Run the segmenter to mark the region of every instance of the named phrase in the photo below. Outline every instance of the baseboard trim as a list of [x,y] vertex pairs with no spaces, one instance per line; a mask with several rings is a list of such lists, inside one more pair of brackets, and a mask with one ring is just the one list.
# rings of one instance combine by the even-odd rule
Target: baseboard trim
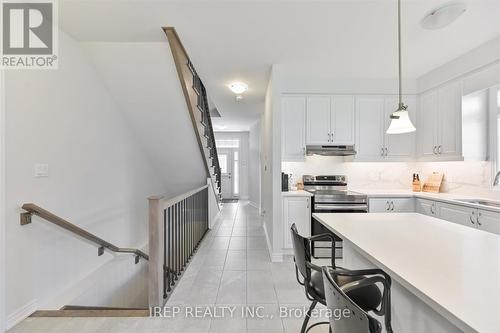
[[264,231],[267,245],[269,254],[272,262],[282,262],[283,260],[283,254],[281,253],[273,252],[272,249],[272,243],[271,243],[267,228],[265,223],[264,222],[263,227]]
[[15,326],[28,317],[37,311],[38,307],[37,302],[37,300],[32,300],[8,316],[6,322],[6,329],[8,330]]

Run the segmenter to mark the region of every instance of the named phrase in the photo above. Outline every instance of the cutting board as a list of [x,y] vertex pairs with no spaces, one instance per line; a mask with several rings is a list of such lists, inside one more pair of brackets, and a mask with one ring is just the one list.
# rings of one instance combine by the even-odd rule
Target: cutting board
[[440,192],[440,188],[445,174],[437,172],[433,172],[427,179],[423,186],[422,191],[423,192],[438,193]]

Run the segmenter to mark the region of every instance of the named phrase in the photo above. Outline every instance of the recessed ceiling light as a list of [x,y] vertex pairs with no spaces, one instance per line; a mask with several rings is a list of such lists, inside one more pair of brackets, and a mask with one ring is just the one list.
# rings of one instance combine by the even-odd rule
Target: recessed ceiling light
[[454,21],[466,11],[466,7],[465,3],[457,2],[452,2],[438,7],[433,10],[422,19],[421,24],[423,28],[431,30],[439,29],[444,27],[450,24]]
[[229,89],[234,93],[237,94],[241,94],[247,91],[248,90],[248,86],[246,83],[240,82],[234,82],[229,85]]

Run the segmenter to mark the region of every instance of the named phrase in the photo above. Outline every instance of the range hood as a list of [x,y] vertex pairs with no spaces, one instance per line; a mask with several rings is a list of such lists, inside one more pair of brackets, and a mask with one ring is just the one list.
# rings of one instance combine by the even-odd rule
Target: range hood
[[311,156],[311,155],[334,156],[351,156],[356,154],[354,145],[306,145],[306,155]]

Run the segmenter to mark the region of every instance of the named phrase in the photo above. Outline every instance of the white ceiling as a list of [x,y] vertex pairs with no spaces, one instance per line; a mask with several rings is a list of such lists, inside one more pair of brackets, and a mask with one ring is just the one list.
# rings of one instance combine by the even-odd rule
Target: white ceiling
[[[339,78],[388,78],[396,76],[396,0],[371,0],[320,1],[304,0],[289,1],[271,0],[196,1],[140,0],[127,1],[113,0],[60,0],[59,20],[63,29],[79,41],[134,42],[166,42],[161,26],[175,26],[191,58],[223,116],[226,130],[247,130],[250,123],[255,122],[262,110],[271,64],[323,64],[324,74]],[[441,30],[429,31],[421,28],[419,22],[426,13],[446,0],[403,0],[403,25],[404,75],[409,78],[415,78],[500,35],[500,0],[466,0],[468,11],[451,25]],[[237,103],[226,85],[235,79],[248,83],[249,89],[242,103]]]

